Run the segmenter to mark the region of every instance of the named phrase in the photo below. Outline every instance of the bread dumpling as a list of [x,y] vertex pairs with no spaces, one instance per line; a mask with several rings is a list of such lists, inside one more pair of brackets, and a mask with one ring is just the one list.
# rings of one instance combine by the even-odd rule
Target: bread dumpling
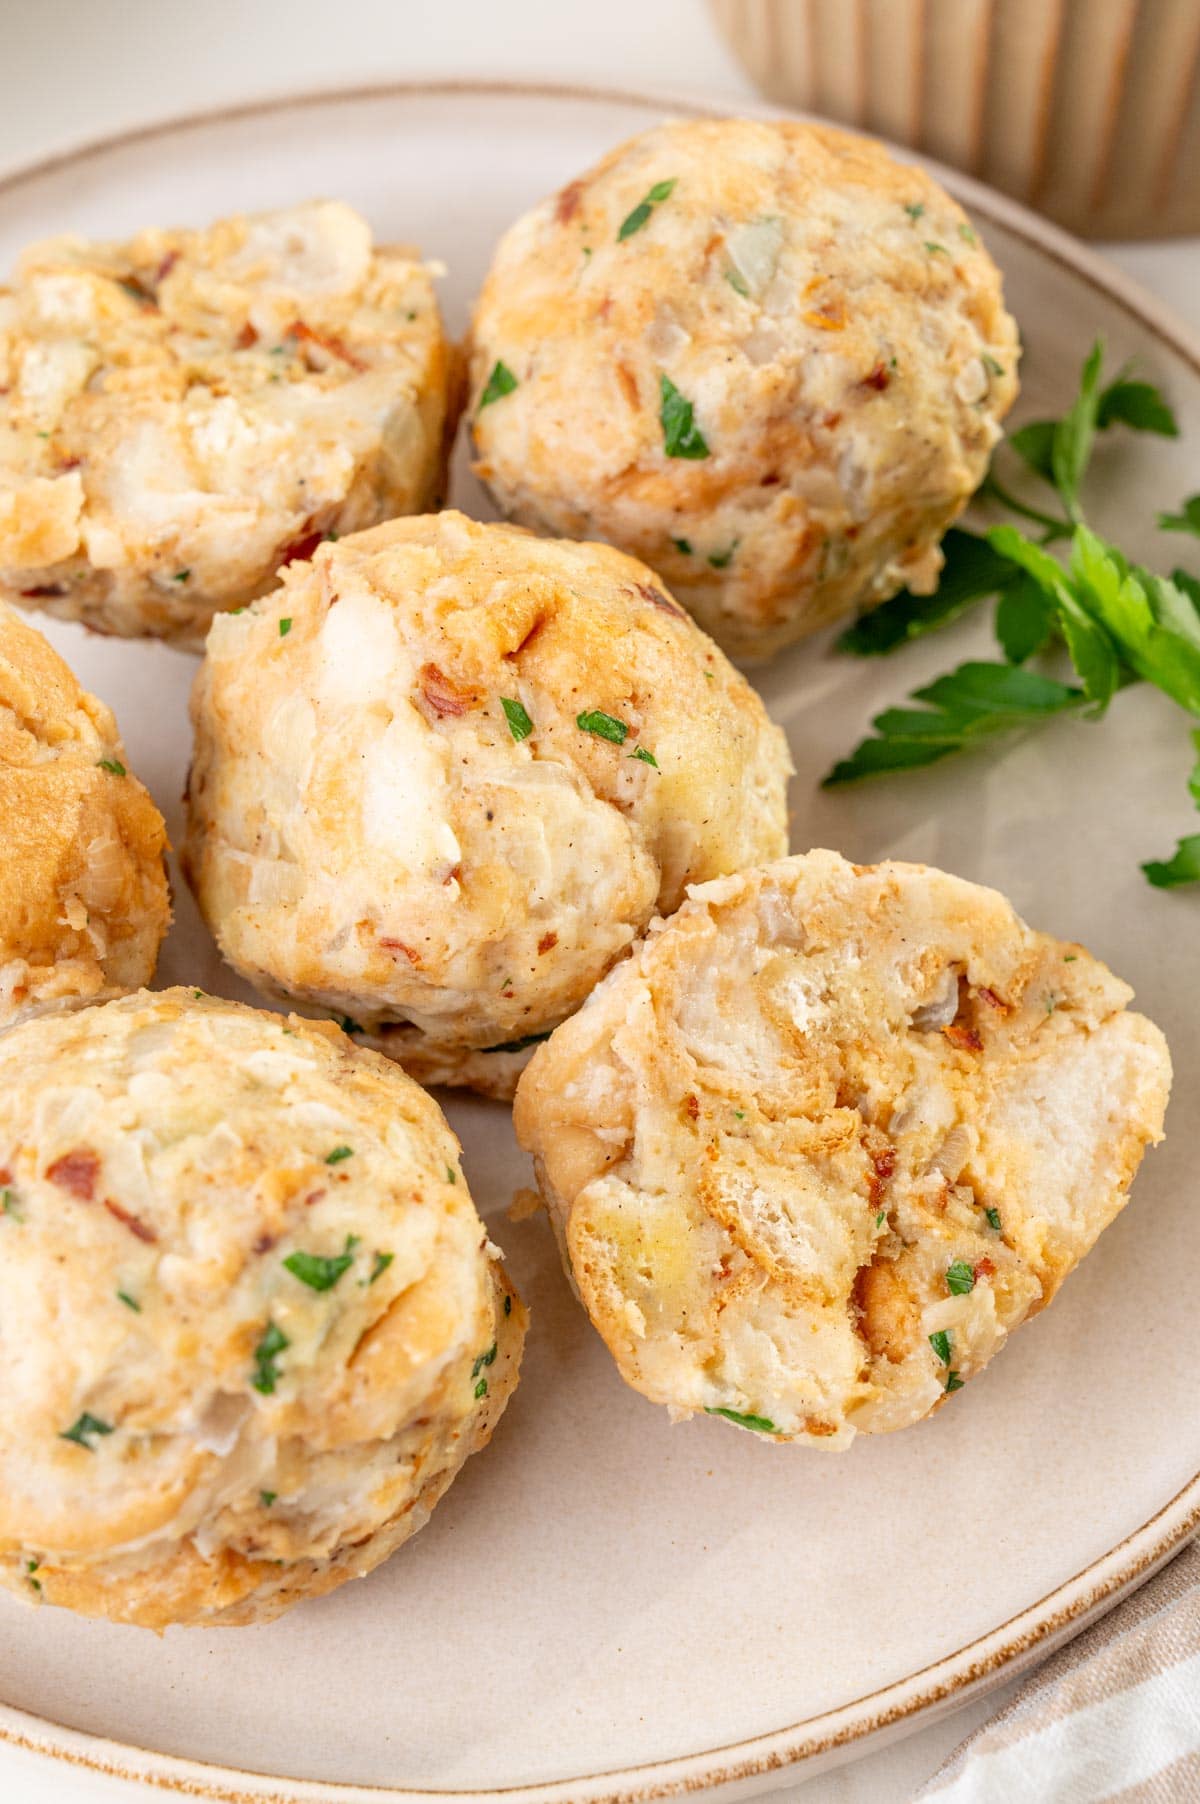
[[0,1039],[0,1355],[6,1382],[0,1422],[0,1582],[23,1597],[149,1627],[256,1623],[373,1569],[420,1527],[467,1457],[488,1440],[516,1381],[526,1317],[469,1196],[457,1143],[435,1103],[393,1064],[356,1046],[338,1029],[172,988],[22,1024]]
[[1127,1007],[1131,990],[1082,948],[1029,930],[1000,895],[936,870],[893,862],[865,868],[818,850],[695,888],[534,1057],[521,1081],[514,1114],[519,1139],[534,1155],[543,1197],[579,1295],[628,1383],[678,1416],[704,1410],[768,1437],[844,1448],[857,1433],[901,1429],[941,1406],[986,1365],[1015,1327],[1046,1304],[1124,1204],[1146,1146],[1160,1140],[1172,1069],[1162,1033]]

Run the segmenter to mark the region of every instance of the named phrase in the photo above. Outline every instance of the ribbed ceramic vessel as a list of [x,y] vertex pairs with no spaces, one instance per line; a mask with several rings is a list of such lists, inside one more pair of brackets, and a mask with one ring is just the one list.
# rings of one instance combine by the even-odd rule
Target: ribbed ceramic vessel
[[1164,236],[1200,231],[1200,0],[710,0],[717,22],[752,78],[769,97],[893,139],[976,175],[1088,237]]

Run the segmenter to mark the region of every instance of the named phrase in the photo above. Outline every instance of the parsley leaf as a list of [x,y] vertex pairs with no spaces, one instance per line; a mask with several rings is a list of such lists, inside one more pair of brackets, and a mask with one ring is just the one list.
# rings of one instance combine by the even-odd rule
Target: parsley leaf
[[884,655],[960,617],[972,604],[1006,589],[1020,574],[983,536],[955,526],[946,533],[941,547],[945,561],[938,587],[932,595],[916,595],[904,590],[854,623],[837,639],[837,649],[860,657]]
[[1105,628],[1132,669],[1194,715],[1200,716],[1200,621],[1190,596],[1168,579],[1127,564],[1119,552],[1082,525],[1073,536],[1071,571],[1078,600]]
[[480,410],[514,391],[518,385],[518,380],[506,364],[501,360],[497,360],[482,392],[478,406]]
[[471,1378],[476,1379],[483,1368],[489,1367],[494,1363],[497,1356],[498,1346],[495,1339],[486,1351],[479,1355],[474,1362],[471,1373]]
[[1178,513],[1159,513],[1157,522],[1160,530],[1188,532],[1200,538],[1200,493],[1186,499]]
[[948,1367],[950,1362],[951,1354],[951,1343],[949,1331],[940,1330],[928,1335],[929,1342],[941,1364]]
[[643,747],[638,746],[630,756],[635,759],[650,765],[656,769],[659,769],[656,757],[650,752]]
[[[1103,714],[1120,681],[1120,665],[1110,637],[1082,605],[1060,564],[1046,550],[1026,538],[1011,524],[992,528],[987,537],[995,549],[1023,568],[1058,610],[1059,624],[1087,699],[1094,704],[1094,714]],[[1078,528],[1074,544],[1086,529]]]
[[127,775],[126,767],[118,760],[114,758],[103,758],[97,761],[99,767],[118,777],[123,777]]
[[581,730],[617,745],[623,745],[630,730],[626,723],[600,710],[581,712],[576,718],[576,724]]
[[996,609],[994,625],[995,634],[1007,661],[1012,664],[1022,664],[1046,645],[1056,630],[1057,612],[1053,600],[1034,579],[1025,574],[1002,591]]
[[527,738],[533,732],[533,722],[519,699],[501,697],[501,703],[513,740],[519,742]]
[[117,1299],[134,1312],[141,1313],[141,1305],[135,1298],[123,1289],[118,1289],[116,1292]]
[[864,739],[848,758],[837,763],[822,782],[825,788],[865,778],[928,765],[995,735],[1039,722],[1052,715],[1078,708],[1086,698],[1083,691],[1011,664],[969,662],[914,693],[912,699],[930,704],[925,710],[890,708],[873,719],[877,737]]
[[375,1252],[371,1273],[365,1282],[368,1286],[374,1283],[387,1269],[394,1260],[395,1255],[391,1252]]
[[77,1419],[67,1431],[61,1431],[59,1438],[72,1442],[89,1451],[95,1451],[93,1440],[89,1437],[108,1436],[114,1432],[112,1425],[85,1411]]
[[779,1432],[772,1420],[760,1415],[735,1411],[727,1408],[705,1406],[705,1413],[721,1417],[739,1426],[758,1433],[775,1434]]
[[694,421],[693,404],[685,398],[667,375],[662,373],[660,381],[661,404],[660,419],[664,440],[664,449],[666,457],[696,460],[709,457],[708,444]]
[[972,1291],[975,1283],[974,1271],[971,1264],[963,1260],[956,1260],[946,1269],[945,1278],[948,1293],[955,1295],[963,1295]]
[[280,638],[285,637],[289,634],[293,624],[292,617],[282,617],[278,623],[278,630]]
[[334,1148],[325,1157],[324,1162],[328,1165],[334,1165],[340,1163],[353,1156],[353,1150],[350,1146],[342,1144]]
[[623,221],[617,233],[617,242],[622,242],[642,228],[650,218],[655,206],[668,198],[674,189],[678,178],[672,178],[654,183],[642,201],[630,211]]
[[998,1210],[993,1207],[990,1207],[985,1210],[985,1216],[990,1227],[997,1232],[1001,1230],[1001,1219]]
[[963,1387],[964,1382],[957,1370],[950,1370],[947,1375],[944,1388],[946,1393],[951,1393]]
[[1097,410],[1097,426],[1102,431],[1119,422],[1135,430],[1148,432],[1167,437],[1179,437],[1179,428],[1175,416],[1159,390],[1151,383],[1126,379],[1122,375],[1101,392]]
[[1050,458],[1053,480],[1070,517],[1074,520],[1079,518],[1078,489],[1091,457],[1099,410],[1099,385],[1103,356],[1103,343],[1097,339],[1084,363],[1077,397],[1067,414],[1055,425]]
[[354,1249],[357,1244],[357,1237],[348,1235],[343,1253],[335,1257],[322,1256],[299,1250],[283,1260],[284,1267],[300,1281],[316,1291],[323,1292],[333,1288],[353,1263]]
[[1180,839],[1172,857],[1165,861],[1149,861],[1140,866],[1148,880],[1155,888],[1169,889],[1200,881],[1200,832]]
[[255,1371],[251,1378],[252,1386],[262,1394],[274,1394],[279,1374],[276,1363],[277,1356],[289,1346],[290,1342],[277,1325],[270,1321],[254,1350]]

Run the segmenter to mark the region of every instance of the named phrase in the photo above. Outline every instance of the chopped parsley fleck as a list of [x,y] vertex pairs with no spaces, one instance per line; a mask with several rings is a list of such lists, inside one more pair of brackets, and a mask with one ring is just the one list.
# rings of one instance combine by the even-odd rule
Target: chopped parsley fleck
[[876,1228],[882,1226],[886,1218],[886,1210],[881,1210],[876,1214],[875,1221]]
[[650,218],[655,206],[670,197],[678,178],[670,178],[656,183],[649,189],[645,197],[624,219],[618,231],[617,238],[618,242],[622,242],[642,228]]
[[393,1252],[376,1252],[370,1274],[365,1282],[368,1286],[374,1283],[388,1268],[393,1261],[395,1256]]
[[362,1034],[366,1031],[360,1024],[347,1015],[334,1017],[337,1024],[343,1032],[349,1035]]
[[964,1260],[956,1260],[947,1269],[945,1275],[946,1286],[950,1294],[958,1295],[967,1294],[973,1290],[975,1281],[973,1266]]
[[103,758],[97,761],[99,767],[118,777],[123,777],[127,775],[126,767],[116,758]]
[[141,1313],[141,1305],[135,1298],[123,1289],[117,1289],[116,1294],[117,1298],[128,1308],[137,1313]]
[[706,1406],[705,1413],[722,1417],[741,1427],[760,1433],[774,1434],[779,1431],[771,1420],[763,1416],[735,1411],[727,1408]]
[[725,271],[725,279],[737,294],[745,299],[749,297],[749,288],[744,278],[738,270],[732,268]]
[[994,1207],[990,1207],[985,1210],[985,1217],[990,1227],[997,1232],[1001,1231],[1001,1218],[998,1210]]
[[627,724],[601,710],[593,710],[580,713],[575,723],[583,731],[621,746],[628,736],[629,728]]
[[316,1291],[323,1292],[333,1288],[353,1263],[354,1249],[358,1243],[357,1236],[349,1235],[343,1253],[332,1257],[297,1251],[283,1260],[284,1267],[300,1281]]
[[189,580],[191,573],[190,567],[177,572],[173,575],[172,580],[179,583],[185,583]]
[[506,1317],[511,1316],[512,1304],[512,1300],[510,1295],[506,1294],[504,1299],[503,1312]]
[[292,628],[293,621],[291,617],[284,617],[279,620],[278,627],[280,637],[286,637]]
[[12,1189],[6,1188],[0,1191],[0,1214],[11,1217],[15,1221],[19,1222],[23,1219],[18,1208]]
[[198,1000],[203,998],[204,992],[199,989],[194,989],[192,993],[194,999]]
[[474,1396],[476,1400],[480,1400],[488,1394],[488,1384],[487,1379],[481,1377],[474,1386]]
[[932,255],[936,254],[947,255],[949,254],[945,246],[936,241],[924,241],[924,247],[927,252]]
[[502,1043],[483,1049],[484,1053],[513,1053],[522,1051],[530,1046],[549,1039],[550,1035],[550,1029],[542,1032],[531,1034],[509,1042]]
[[324,1162],[328,1165],[332,1165],[342,1162],[353,1155],[353,1149],[347,1145],[339,1145],[326,1155]]
[[733,1112],[736,1119],[745,1120],[745,1111],[736,1109]]
[[1004,366],[989,353],[984,353],[982,359],[987,369],[992,375],[1001,376],[1005,374]]
[[261,1393],[269,1395],[274,1393],[279,1375],[276,1363],[277,1357],[291,1344],[277,1324],[269,1322],[254,1351],[255,1370],[251,1378],[252,1386]]
[[527,738],[533,731],[533,721],[520,701],[514,698],[502,697],[501,703],[513,740],[519,742]]
[[267,1508],[271,1507],[276,1500],[278,1494],[274,1491],[268,1490],[261,1490],[259,1494],[262,1505]]
[[447,1181],[451,1184],[456,1184],[457,1180],[457,1174],[451,1166],[446,1165],[446,1175]]
[[1057,998],[1049,994],[1046,998],[1046,1014],[1049,1015],[1053,1013],[1057,1005]]
[[660,421],[664,438],[664,448],[666,457],[696,460],[709,457],[709,446],[694,421],[693,404],[683,396],[665,372],[660,379]]
[[110,1435],[113,1431],[113,1426],[87,1412],[83,1412],[68,1430],[61,1432],[59,1437],[72,1442],[89,1451],[95,1451],[93,1443],[89,1437]]
[[40,1568],[40,1562],[35,1559],[28,1559],[26,1563],[26,1570],[29,1583],[35,1592],[41,1593],[42,1589],[41,1581],[34,1576]]
[[480,410],[514,391],[518,385],[518,380],[508,366],[501,360],[497,360],[480,397],[479,406]]
[[471,1373],[472,1380],[477,1378],[481,1370],[492,1365],[497,1357],[498,1345],[495,1339],[487,1350],[477,1357],[473,1365]]
[[950,1370],[947,1374],[944,1389],[946,1393],[951,1393],[963,1387],[964,1381],[957,1370]]
[[738,541],[735,541],[723,551],[710,554],[707,560],[710,566],[717,569],[724,569],[729,565],[738,547]]
[[951,1344],[949,1332],[945,1330],[940,1330],[928,1335],[929,1342],[937,1358],[942,1365],[949,1367],[951,1356]]
[[918,202],[905,204],[904,210],[914,223],[922,217],[925,211],[924,203]]
[[677,551],[686,556],[692,555],[693,548],[691,544],[687,539],[681,538],[673,538],[672,543]]
[[1076,962],[1078,955],[1074,954],[1069,954],[1064,956],[1063,962]]
[[659,769],[657,760],[653,754],[643,747],[637,747],[630,757],[650,765],[656,769]]
[[969,223],[964,222],[959,224],[958,229],[959,236],[967,243],[973,245],[978,244],[978,239],[977,234],[974,229]]

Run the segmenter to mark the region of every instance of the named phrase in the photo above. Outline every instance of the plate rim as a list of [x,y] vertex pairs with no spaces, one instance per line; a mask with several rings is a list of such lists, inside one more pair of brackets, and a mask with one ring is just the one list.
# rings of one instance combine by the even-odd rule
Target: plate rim
[[[1165,1504],[1121,1541],[1025,1609],[931,1664],[838,1707],[766,1733],[693,1754],[587,1775],[483,1791],[405,1788],[292,1778],[198,1761],[96,1736],[0,1702],[0,1746],[47,1757],[101,1776],[226,1804],[484,1804],[647,1804],[770,1779],[810,1761],[830,1762],[848,1748],[917,1727],[917,1717],[943,1714],[1050,1653],[1155,1573],[1200,1526],[1200,1468]],[[156,116],[128,128],[83,138],[31,159],[0,165],[0,202],[26,185],[104,154],[184,131],[202,130],[275,114],[374,100],[473,96],[560,100],[654,108],[679,117],[813,118],[812,114],[736,94],[515,77],[432,76],[268,93],[227,105]],[[1072,235],[966,173],[889,141],[895,156],[929,169],[957,198],[1120,306],[1200,377],[1200,339],[1163,303]]]

